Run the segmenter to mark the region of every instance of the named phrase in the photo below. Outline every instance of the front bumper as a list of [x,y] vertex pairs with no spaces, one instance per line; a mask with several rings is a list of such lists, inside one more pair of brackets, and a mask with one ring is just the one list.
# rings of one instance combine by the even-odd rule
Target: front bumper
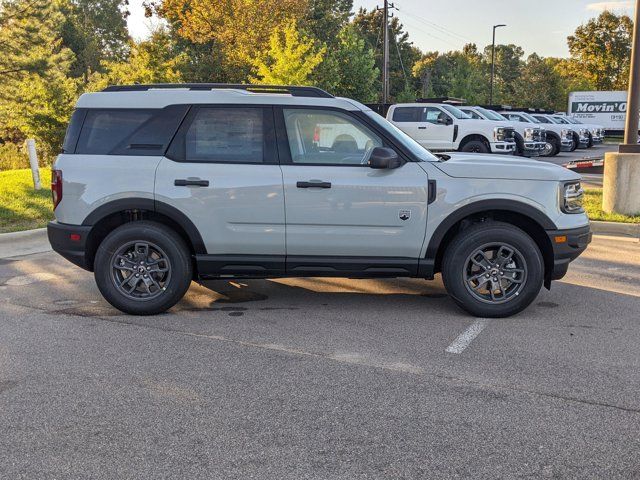
[[516,150],[516,142],[504,142],[494,142],[490,143],[491,151],[493,153],[513,154]]
[[566,140],[561,140],[561,144],[560,149],[561,152],[571,152],[573,148],[574,144],[574,141],[565,139]]
[[48,238],[53,250],[69,261],[82,268],[87,270],[91,270],[91,266],[86,253],[86,249],[92,226],[81,226],[64,224],[53,221],[48,223],[47,228]]
[[547,231],[552,246],[553,254],[553,265],[551,270],[547,274],[547,282],[563,278],[567,272],[569,263],[577,258],[580,254],[584,252],[592,239],[592,233],[589,225],[583,227],[565,230],[553,230]]
[[589,138],[587,137],[580,137],[579,140],[578,148],[582,149],[590,147],[589,146]]
[[540,156],[543,152],[545,148],[546,144],[545,142],[524,141],[524,156],[529,157],[535,157]]

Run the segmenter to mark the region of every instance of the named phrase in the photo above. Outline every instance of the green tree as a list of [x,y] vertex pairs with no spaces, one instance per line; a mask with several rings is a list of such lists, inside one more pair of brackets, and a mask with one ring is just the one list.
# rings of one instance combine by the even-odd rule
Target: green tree
[[487,93],[487,83],[486,68],[481,55],[474,44],[468,44],[460,51],[452,51],[442,54],[435,52],[426,53],[414,66],[413,74],[422,81],[422,97],[441,97],[448,96],[462,98],[471,103],[485,103]]
[[516,90],[519,96],[519,104],[540,108],[559,110],[563,110],[566,106],[567,97],[562,78],[550,62],[534,53],[529,56],[526,61],[521,70],[522,74],[516,83]]
[[591,20],[577,28],[574,34],[567,39],[569,50],[573,59],[579,62],[586,78],[599,90],[626,89],[628,81],[633,27],[633,21],[627,16],[605,11],[596,18]]
[[304,19],[304,24],[309,33],[320,42],[330,46],[337,44],[340,31],[348,24],[353,6],[353,0],[308,0],[308,4],[307,13]]
[[327,47],[316,48],[312,39],[299,31],[295,20],[291,20],[281,28],[275,28],[271,36],[269,49],[260,58],[256,58],[253,62],[257,76],[249,78],[251,82],[266,84],[276,84],[307,85],[311,84],[312,75],[317,66],[322,63]]
[[183,53],[177,53],[172,39],[165,29],[161,29],[152,33],[149,39],[138,43],[132,42],[130,48],[130,56],[123,62],[107,61],[103,62],[102,67],[103,73],[95,73],[90,79],[88,89],[93,91],[100,90],[109,85],[133,83],[178,83],[182,81],[182,71],[187,63],[187,55]]
[[307,0],[280,0],[276,2],[264,0],[152,0],[147,3],[148,10],[167,20],[173,32],[184,39],[196,44],[209,44],[220,53],[216,58],[221,61],[221,69],[226,81],[234,82],[244,80],[251,72],[255,57],[268,49],[271,36],[274,29],[281,29],[292,19],[303,19],[307,12]]
[[26,137],[36,137],[41,153],[48,159],[59,150],[69,116],[78,93],[78,83],[67,76],[74,57],[73,52],[64,47],[58,26],[65,20],[58,4],[44,0],[16,0],[2,3],[0,11],[0,94],[0,138],[5,142],[22,143]]
[[[522,69],[524,52],[522,48],[513,44],[507,45],[496,45],[495,50],[495,67],[494,90],[494,103],[520,103],[520,93],[517,88],[517,80],[522,76]],[[484,48],[484,60],[490,69],[491,55],[491,45]]]
[[[390,94],[393,99],[402,92],[406,98],[407,92],[412,92],[411,94],[414,98],[420,88],[420,81],[411,75],[414,64],[422,55],[419,49],[410,42],[408,33],[404,32],[403,27],[397,17],[392,17],[389,27],[390,37],[389,74],[390,82]],[[374,51],[377,68],[382,71],[383,54],[382,35],[382,12],[376,10],[368,11],[362,7],[353,18],[353,23],[359,31],[369,48]],[[381,92],[381,81],[378,88]]]
[[355,99],[367,103],[376,101],[378,93],[379,71],[375,65],[375,57],[372,50],[366,46],[364,39],[360,36],[357,29],[352,25],[347,25],[340,32],[338,36],[338,43],[327,56],[323,64],[330,65],[330,69],[320,72],[326,79],[318,78],[318,84],[328,89],[333,93],[337,95]]
[[128,0],[60,0],[60,7],[65,19],[59,26],[63,40],[63,44],[74,52],[76,58],[71,67],[71,75],[87,79],[91,73],[99,70],[102,61],[120,61],[127,57],[129,42],[129,37],[126,23]]

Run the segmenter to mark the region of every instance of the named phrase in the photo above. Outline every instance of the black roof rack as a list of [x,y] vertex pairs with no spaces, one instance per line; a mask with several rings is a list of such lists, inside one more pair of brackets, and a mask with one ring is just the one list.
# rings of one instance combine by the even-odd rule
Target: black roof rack
[[420,98],[416,99],[416,103],[441,103],[453,105],[461,105],[466,103],[465,99],[453,97],[447,97]]
[[103,92],[142,91],[146,91],[152,89],[178,89],[201,90],[226,89],[238,89],[258,93],[287,93],[293,96],[302,97],[331,98],[335,97],[320,88],[309,86],[260,85],[242,84],[206,83],[185,83],[179,84],[163,83],[157,84],[112,85],[104,89]]

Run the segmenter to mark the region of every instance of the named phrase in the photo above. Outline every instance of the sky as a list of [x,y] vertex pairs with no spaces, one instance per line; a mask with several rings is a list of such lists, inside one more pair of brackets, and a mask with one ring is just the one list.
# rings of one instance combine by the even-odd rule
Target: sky
[[[492,25],[506,23],[506,27],[498,29],[496,35],[496,43],[513,43],[522,47],[527,55],[534,52],[542,56],[568,57],[566,37],[574,32],[577,27],[606,9],[632,15],[634,2],[630,0],[600,1],[586,0],[395,0],[395,6],[399,9],[393,13],[398,16],[414,44],[422,50],[443,52],[461,49],[465,43],[476,43],[480,49],[491,43]],[[153,20],[145,19],[141,0],[129,0],[131,14],[128,24],[131,35],[137,39],[146,38],[153,27]],[[382,4],[381,0],[354,0],[354,12],[361,7],[371,9]]]

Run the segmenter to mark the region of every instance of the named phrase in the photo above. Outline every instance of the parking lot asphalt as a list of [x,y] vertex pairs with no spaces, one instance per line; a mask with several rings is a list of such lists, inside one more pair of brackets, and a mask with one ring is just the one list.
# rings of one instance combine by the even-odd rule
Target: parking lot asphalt
[[51,252],[0,261],[0,478],[178,478],[237,479],[508,478],[640,478],[640,327],[640,243],[629,240],[599,237],[571,269],[567,278],[541,294],[529,309],[512,319],[477,320],[459,311],[445,293],[441,281],[399,280],[292,279],[194,283],[186,298],[168,313],[154,317],[128,317],[111,308],[99,295],[92,277]]

